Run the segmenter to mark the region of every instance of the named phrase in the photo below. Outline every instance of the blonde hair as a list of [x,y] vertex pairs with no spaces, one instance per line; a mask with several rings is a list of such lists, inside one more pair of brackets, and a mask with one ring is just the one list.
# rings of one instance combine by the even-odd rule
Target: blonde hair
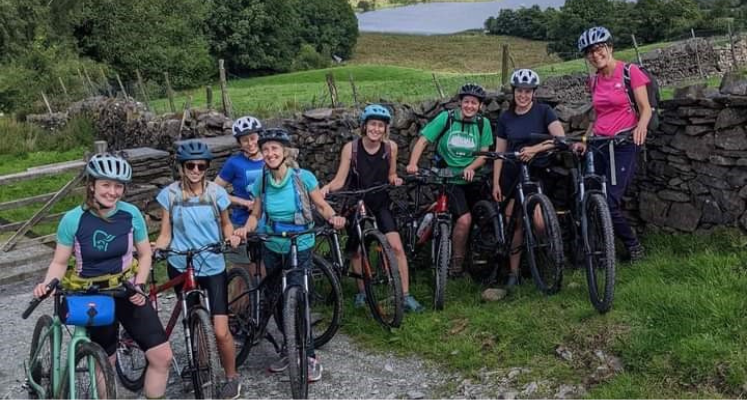
[[297,161],[297,157],[299,153],[299,150],[295,148],[284,147],[283,151],[284,159],[284,164],[289,168],[299,169],[299,165]]

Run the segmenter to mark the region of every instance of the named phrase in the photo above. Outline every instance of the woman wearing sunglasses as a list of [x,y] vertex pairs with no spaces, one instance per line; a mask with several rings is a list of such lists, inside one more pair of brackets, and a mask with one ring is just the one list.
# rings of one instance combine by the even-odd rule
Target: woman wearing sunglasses
[[[206,172],[213,157],[209,148],[202,141],[190,140],[179,145],[176,154],[181,179],[164,188],[156,198],[162,209],[161,230],[154,247],[158,249],[168,248],[179,251],[199,248],[228,238],[233,248],[238,246],[240,238],[234,235],[233,228],[228,213],[230,202],[228,194],[224,188],[215,183],[207,181]],[[235,345],[228,327],[227,302],[227,277],[225,260],[222,254],[204,252],[195,256],[193,264],[199,285],[207,291],[221,362],[225,371],[227,381],[221,391],[221,398],[238,398],[240,394],[240,384],[235,365]],[[186,269],[186,256],[169,255],[167,271],[170,278],[176,277]]]

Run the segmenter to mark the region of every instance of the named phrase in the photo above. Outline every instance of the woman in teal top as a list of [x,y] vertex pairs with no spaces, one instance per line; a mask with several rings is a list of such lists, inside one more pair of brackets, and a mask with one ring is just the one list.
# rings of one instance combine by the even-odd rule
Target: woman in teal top
[[474,151],[487,151],[493,144],[493,136],[489,121],[479,113],[482,104],[486,97],[485,89],[475,84],[469,83],[462,86],[459,92],[460,106],[458,111],[444,111],[422,129],[421,135],[414,146],[406,170],[410,175],[418,172],[418,162],[423,152],[429,143],[435,143],[437,156],[441,159],[441,167],[446,166],[457,176],[461,176],[464,180],[453,185],[449,190],[449,208],[456,221],[452,234],[453,252],[449,273],[453,276],[460,276],[463,270],[462,266],[471,224],[471,209],[477,201],[481,199],[482,185],[472,183],[475,174],[485,163],[485,158],[472,156]]
[[[247,232],[253,232],[257,228],[258,218],[266,217],[265,229],[271,232],[305,230],[313,226],[311,203],[315,205],[320,214],[338,230],[345,226],[345,219],[336,215],[335,211],[324,199],[314,175],[309,171],[291,167],[289,153],[290,137],[286,130],[279,128],[269,128],[260,132],[259,143],[265,162],[265,169],[261,178],[256,180],[253,189],[255,201],[253,209],[244,228],[237,230],[236,234],[245,237]],[[289,268],[290,239],[272,237],[271,241],[265,243],[262,253],[262,258],[268,275],[278,268]],[[314,234],[298,237],[298,267],[311,269]],[[321,379],[322,367],[315,355],[312,341],[309,351],[308,379],[313,382]],[[284,371],[288,365],[287,352],[284,345],[279,360],[270,365],[270,371],[276,372]],[[289,274],[288,285],[302,285],[302,274]]]

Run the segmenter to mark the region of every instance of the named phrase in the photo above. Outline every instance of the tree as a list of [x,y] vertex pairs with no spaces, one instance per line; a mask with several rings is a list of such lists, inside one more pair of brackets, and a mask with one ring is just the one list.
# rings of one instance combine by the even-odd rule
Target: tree
[[326,47],[333,54],[346,59],[351,57],[359,34],[358,29],[358,21],[352,8],[347,0],[296,0],[295,7],[299,11],[301,37],[304,42],[312,45],[321,54]]
[[300,22],[298,13],[294,8],[295,0],[213,0],[207,20],[207,31],[211,51],[216,57],[225,59],[233,71],[246,73],[262,71],[271,72],[284,72],[291,70],[292,62],[300,47],[301,42],[299,28]]

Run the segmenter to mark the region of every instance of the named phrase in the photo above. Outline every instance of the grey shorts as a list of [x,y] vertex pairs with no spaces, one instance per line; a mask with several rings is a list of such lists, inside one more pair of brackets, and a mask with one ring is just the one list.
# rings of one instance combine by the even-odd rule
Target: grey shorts
[[[252,263],[248,249],[246,246],[240,246],[235,249],[230,249],[225,252],[225,260],[229,263],[234,265],[239,264],[244,264],[244,265]],[[234,225],[234,230],[243,226],[234,224]]]

